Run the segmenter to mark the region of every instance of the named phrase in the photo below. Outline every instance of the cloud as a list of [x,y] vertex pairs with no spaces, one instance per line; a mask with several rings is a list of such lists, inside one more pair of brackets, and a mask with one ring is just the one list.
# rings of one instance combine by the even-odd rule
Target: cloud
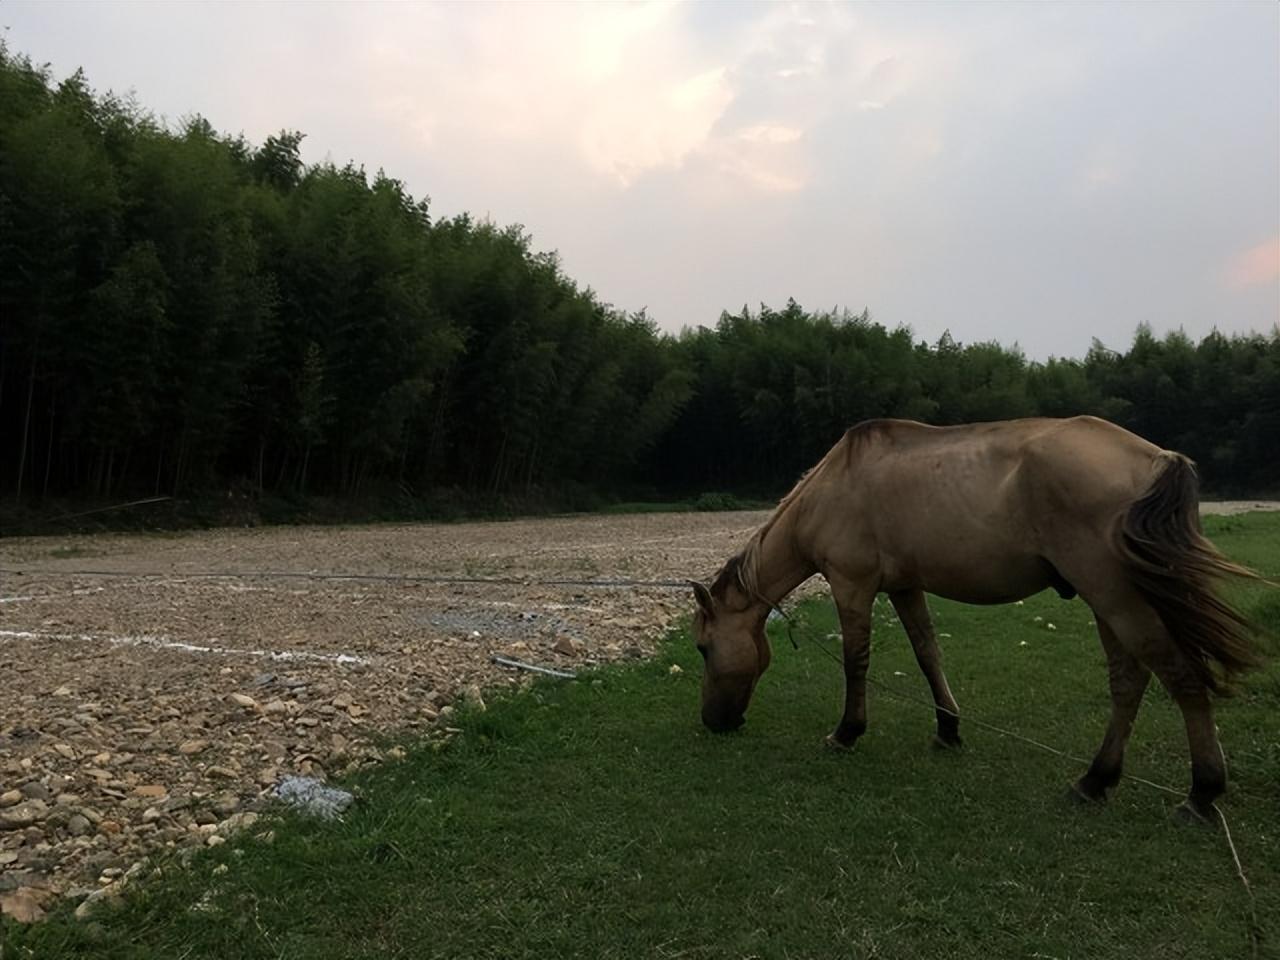
[[1230,259],[1223,273],[1227,288],[1238,290],[1245,288],[1273,284],[1280,280],[1280,234],[1271,239],[1244,250]]

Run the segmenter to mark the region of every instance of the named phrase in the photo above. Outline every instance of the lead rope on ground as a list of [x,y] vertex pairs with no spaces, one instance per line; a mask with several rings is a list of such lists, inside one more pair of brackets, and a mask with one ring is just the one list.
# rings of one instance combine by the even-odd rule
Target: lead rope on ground
[[[1254,960],[1260,955],[1262,932],[1257,912],[1256,898],[1243,867],[1225,815],[1215,803],[1213,807],[1219,819],[1236,874],[1248,897],[1250,918],[1248,933]],[[1086,760],[1034,739],[977,718],[967,712],[964,721],[989,730],[998,734],[1027,744],[1048,753],[1086,765]],[[922,705],[960,720],[960,714],[916,696],[899,692],[895,687],[871,677],[866,677],[865,681],[898,701]],[[1122,772],[1121,777],[1176,796],[1181,796],[1181,791],[1141,777]],[[788,638],[795,649],[800,650],[793,631],[794,621],[779,607],[773,606],[787,625]],[[829,658],[843,667],[843,661],[816,639],[813,645]]]

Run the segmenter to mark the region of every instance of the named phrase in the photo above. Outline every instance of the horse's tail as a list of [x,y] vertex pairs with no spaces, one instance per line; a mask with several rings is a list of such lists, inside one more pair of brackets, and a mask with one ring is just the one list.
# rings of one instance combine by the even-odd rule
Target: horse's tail
[[1161,450],[1159,472],[1145,493],[1129,507],[1116,526],[1115,545],[1128,567],[1131,581],[1156,611],[1170,635],[1204,684],[1214,692],[1224,692],[1235,675],[1260,665],[1262,660],[1254,641],[1257,627],[1217,595],[1217,582],[1228,577],[1260,579],[1256,573],[1225,558],[1202,533],[1198,505],[1198,479],[1193,462],[1182,454]]

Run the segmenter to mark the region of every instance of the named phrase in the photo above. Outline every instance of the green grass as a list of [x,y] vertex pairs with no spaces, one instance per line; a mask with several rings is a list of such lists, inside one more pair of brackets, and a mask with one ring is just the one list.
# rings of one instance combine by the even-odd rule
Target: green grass
[[[841,711],[842,683],[837,666],[816,647],[836,626],[829,603],[814,601],[797,611],[798,651],[776,634],[774,660],[739,734],[712,736],[697,723],[699,663],[687,638],[676,637],[653,662],[594,673],[577,682],[543,683],[460,718],[464,733],[443,750],[419,744],[407,758],[354,780],[364,799],[342,824],[283,819],[271,843],[245,838],[204,854],[186,871],[174,866],[89,926],[62,914],[35,928],[4,927],[2,957],[187,958],[636,958],[1248,958],[1250,910],[1220,833],[1170,821],[1177,798],[1126,780],[1106,809],[1079,809],[1062,798],[1079,765],[970,724],[962,752],[931,751],[932,710],[871,690],[869,731],[853,752],[837,753],[819,745]],[[1044,594],[1017,606],[979,608],[933,602],[950,679],[964,712],[1083,757],[1092,755],[1108,714],[1104,662],[1085,606]],[[1219,707],[1218,720],[1234,781],[1224,809],[1256,894],[1264,958],[1280,948],[1280,664],[1273,663]],[[1180,717],[1162,690],[1151,689],[1129,751],[1129,772],[1184,790],[1189,766]],[[1280,575],[1280,515],[1214,520],[1209,531],[1229,554]],[[871,675],[912,696],[926,693],[903,634],[883,601],[877,608]],[[1280,599],[1263,587],[1243,591],[1241,602],[1280,629]]]

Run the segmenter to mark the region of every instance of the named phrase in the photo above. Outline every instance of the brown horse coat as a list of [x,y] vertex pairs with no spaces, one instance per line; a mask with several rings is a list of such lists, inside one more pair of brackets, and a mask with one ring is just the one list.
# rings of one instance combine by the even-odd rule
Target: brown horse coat
[[829,741],[850,746],[865,729],[865,682],[872,601],[887,592],[903,622],[938,706],[938,738],[958,744],[958,710],[945,678],[923,594],[927,592],[968,603],[1008,603],[1052,586],[1065,598],[1079,594],[1094,611],[1109,665],[1114,714],[1102,747],[1075,791],[1099,801],[1119,778],[1125,742],[1152,671],[1166,685],[1185,715],[1193,763],[1192,812],[1204,815],[1226,783],[1208,693],[1257,661],[1248,624],[1211,589],[1217,576],[1251,574],[1225,560],[1200,533],[1194,468],[1189,460],[1095,417],[1073,417],[936,427],[900,420],[868,421],[850,429],[785,498],[743,549],[722,568],[710,588],[696,583],[695,635],[705,658],[702,719],[715,730],[736,728],[770,656],[763,626],[769,609],[816,571],[828,580],[840,614],[847,690],[845,714]]

